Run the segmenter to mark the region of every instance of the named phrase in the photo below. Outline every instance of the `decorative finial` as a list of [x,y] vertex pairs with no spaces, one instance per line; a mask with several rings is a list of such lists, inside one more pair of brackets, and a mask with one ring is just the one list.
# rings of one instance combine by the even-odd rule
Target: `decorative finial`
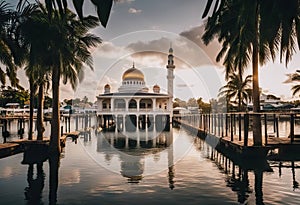
[[133,68],[135,68],[135,64],[133,60]]
[[170,44],[169,53],[173,53],[172,42],[170,42]]

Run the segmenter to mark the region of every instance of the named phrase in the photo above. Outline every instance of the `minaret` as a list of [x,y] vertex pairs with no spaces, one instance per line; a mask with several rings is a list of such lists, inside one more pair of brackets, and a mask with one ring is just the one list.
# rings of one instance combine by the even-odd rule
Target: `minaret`
[[168,65],[166,67],[168,71],[167,78],[168,82],[168,86],[167,90],[169,97],[169,109],[171,113],[170,116],[170,122],[172,122],[173,112],[173,93],[174,87],[173,89],[174,73],[175,66],[174,63],[174,59],[172,46],[170,45],[169,53],[168,58]]

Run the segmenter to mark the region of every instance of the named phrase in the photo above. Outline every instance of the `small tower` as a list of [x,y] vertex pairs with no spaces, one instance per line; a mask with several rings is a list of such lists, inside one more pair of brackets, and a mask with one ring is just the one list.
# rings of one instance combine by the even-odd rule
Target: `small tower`
[[174,63],[174,59],[172,46],[170,45],[169,53],[168,58],[168,63],[166,67],[168,71],[167,78],[168,81],[168,85],[167,90],[169,97],[168,107],[170,111],[170,122],[172,125],[173,111],[173,95],[174,87],[173,89],[174,73],[175,66]]
[[168,61],[168,65],[166,67],[168,70],[167,78],[168,82],[168,85],[167,90],[168,94],[171,98],[172,101],[173,97],[173,85],[174,77],[174,73],[173,73],[175,68],[174,61],[173,50],[171,46],[169,50]]

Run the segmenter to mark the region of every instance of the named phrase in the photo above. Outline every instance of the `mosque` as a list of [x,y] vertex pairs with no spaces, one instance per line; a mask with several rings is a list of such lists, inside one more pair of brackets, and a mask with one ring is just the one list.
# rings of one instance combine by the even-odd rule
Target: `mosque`
[[104,93],[97,96],[98,112],[97,110],[98,123],[101,129],[119,132],[132,132],[142,130],[155,131],[170,130],[170,124],[172,121],[173,106],[172,102],[173,98],[173,92],[174,70],[175,69],[173,51],[172,46],[169,50],[167,69],[167,93],[162,93],[159,85],[154,85],[152,93],[146,85],[144,74],[138,69],[134,65],[123,73],[122,78],[122,83],[117,92],[111,92],[111,87],[108,83],[104,87]]

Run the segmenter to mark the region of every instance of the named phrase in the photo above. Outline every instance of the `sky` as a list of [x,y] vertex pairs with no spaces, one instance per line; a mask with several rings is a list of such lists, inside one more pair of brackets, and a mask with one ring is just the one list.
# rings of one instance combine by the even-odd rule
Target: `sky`
[[[174,96],[181,99],[186,100],[192,97],[198,98],[201,97],[206,101],[217,96],[219,88],[225,84],[224,75],[224,69],[221,64],[215,62],[215,58],[220,48],[220,46],[216,40],[207,46],[202,43],[201,39],[204,29],[204,23],[201,18],[206,2],[205,0],[120,0],[116,3],[114,3],[109,21],[106,29],[100,26],[91,31],[103,39],[103,43],[96,48],[91,49],[94,61],[94,71],[85,68],[84,80],[80,83],[74,92],[68,85],[61,85],[61,100],[86,96],[92,101],[96,100],[96,96],[103,93],[103,88],[105,84],[111,84],[112,91],[116,91],[121,84],[121,78],[124,71],[131,67],[134,61],[136,67],[144,73],[146,84],[151,91],[154,84],[158,84],[161,88],[161,92],[166,92],[167,83],[166,74],[167,55],[170,45],[174,48],[175,64]],[[274,63],[272,62],[260,67],[259,74],[260,86],[265,93],[274,94],[286,100],[291,100],[291,88],[292,84],[283,83],[287,78],[287,74],[295,72],[300,64],[300,54],[296,53],[287,67],[276,59]],[[96,15],[95,9],[93,5],[85,1],[84,8],[85,15],[92,14]],[[23,71],[19,71],[21,82],[25,87],[29,85],[24,75]],[[246,73],[251,75],[251,63]],[[71,0],[68,5],[72,5]]]

